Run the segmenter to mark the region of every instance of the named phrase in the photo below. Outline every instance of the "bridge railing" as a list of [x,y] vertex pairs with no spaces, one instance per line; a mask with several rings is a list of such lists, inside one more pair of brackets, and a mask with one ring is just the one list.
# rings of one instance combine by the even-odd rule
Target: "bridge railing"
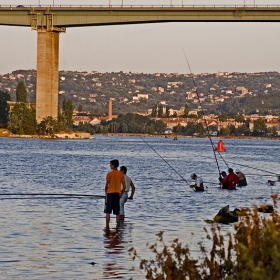
[[182,7],[187,8],[279,8],[280,6],[280,5],[259,5],[261,4],[255,5],[251,4],[241,5],[191,5],[184,4],[156,5],[148,5],[136,4],[132,5],[124,4],[112,4],[108,3],[107,5],[23,5],[16,5],[18,6],[12,5],[0,5],[0,8],[22,9],[31,8],[48,8],[46,7],[53,8],[109,8],[163,8],[178,8]]

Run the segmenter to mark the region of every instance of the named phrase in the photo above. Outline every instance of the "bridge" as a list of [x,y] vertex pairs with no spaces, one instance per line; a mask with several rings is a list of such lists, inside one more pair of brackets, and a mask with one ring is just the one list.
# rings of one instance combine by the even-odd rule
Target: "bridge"
[[169,5],[171,6],[126,6],[122,5],[118,6],[111,6],[109,1],[109,6],[72,6],[68,7],[64,6],[0,6],[0,25],[15,26],[28,26],[32,30],[37,31],[37,77],[36,100],[36,119],[39,123],[44,117],[51,116],[57,119],[58,97],[58,90],[59,82],[58,78],[59,64],[59,34],[66,31],[67,28],[74,27],[108,25],[135,24],[169,22],[280,22],[280,6],[188,6],[183,5],[179,6]]

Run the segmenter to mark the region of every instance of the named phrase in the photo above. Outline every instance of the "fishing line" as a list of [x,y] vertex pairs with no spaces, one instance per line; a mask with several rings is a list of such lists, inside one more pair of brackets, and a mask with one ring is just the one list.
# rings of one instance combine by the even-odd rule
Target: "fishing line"
[[[230,163],[245,167],[247,167],[257,170],[265,172],[276,175],[278,174],[272,172],[260,169],[253,167],[251,167],[247,165],[243,165],[238,163],[239,164],[237,164],[233,162],[227,161]],[[226,165],[228,169],[229,167],[227,163],[224,159],[219,151],[218,152],[220,156]]]
[[104,198],[106,197],[102,195],[98,195],[82,194],[72,194],[66,193],[62,194],[52,193],[2,193],[1,195],[0,193],[0,197],[3,196],[61,196],[62,198],[69,197],[73,198],[88,197]]
[[181,45],[181,47],[182,49],[190,72],[195,89],[196,94],[198,99],[202,114],[203,118],[207,131],[209,139],[211,143],[211,144],[215,159],[219,174],[220,177],[220,169],[216,155],[214,146],[210,133],[209,129],[204,113],[202,105],[200,100],[198,91],[197,90],[197,86],[194,79],[190,66],[190,65],[185,52]]
[[32,199],[36,200],[41,199],[70,199],[77,198],[81,199],[83,197],[76,197],[72,196],[68,197],[67,196],[65,197],[61,197],[47,196],[43,197],[37,196],[33,196],[29,197],[0,197],[0,200],[23,200]]
[[150,147],[165,163],[175,172],[178,176],[190,186],[190,183],[180,174],[163,158],[153,147],[138,134],[138,135],[146,145]]
[[[252,167],[247,165],[239,164],[240,163],[236,164],[244,167],[247,167],[253,169],[265,172],[270,174],[277,175],[276,173],[269,171],[261,169],[255,168],[257,167]],[[229,162],[235,164],[235,163],[228,161]]]
[[[236,165],[245,167],[260,171],[275,175],[277,175],[277,173],[269,171],[262,169],[261,169],[247,165],[242,164],[233,162],[232,161],[228,161],[228,163],[231,163]],[[268,175],[253,174],[251,175],[262,176],[270,176]],[[206,156],[200,155],[200,157],[203,157],[209,159],[211,158]],[[228,166],[225,161],[224,161],[227,166],[228,168]]]

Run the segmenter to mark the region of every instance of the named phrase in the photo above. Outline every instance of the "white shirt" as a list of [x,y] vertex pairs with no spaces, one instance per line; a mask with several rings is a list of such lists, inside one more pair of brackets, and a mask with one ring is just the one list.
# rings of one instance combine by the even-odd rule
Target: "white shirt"
[[132,181],[131,180],[127,175],[124,175],[125,179],[125,184],[126,186],[125,191],[128,192],[129,192],[130,188],[130,185]]
[[202,178],[198,177],[196,177],[195,182],[196,186],[200,187],[201,185],[202,183],[203,185],[203,181]]

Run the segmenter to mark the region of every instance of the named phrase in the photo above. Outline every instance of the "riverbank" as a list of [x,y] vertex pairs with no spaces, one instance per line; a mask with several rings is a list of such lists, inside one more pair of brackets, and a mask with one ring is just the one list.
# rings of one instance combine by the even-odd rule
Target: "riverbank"
[[[127,137],[131,136],[146,137],[153,137],[172,138],[174,139],[179,138],[209,138],[209,136],[191,136],[178,134],[156,134],[152,135],[148,134],[126,133],[108,133],[104,134],[96,134],[92,136],[96,136],[100,135],[105,136],[120,136]],[[212,139],[244,139],[263,140],[280,140],[280,136],[274,137],[269,136],[267,137],[247,136],[211,136]]]
[[[130,137],[134,136],[143,137],[154,137],[171,138],[175,139],[182,138],[210,138],[207,136],[190,136],[178,134],[179,135],[173,134],[156,134],[152,135],[148,134],[126,133],[114,133],[98,134],[92,135],[86,132],[74,132],[70,133],[70,132],[57,133],[53,135],[19,135],[11,133],[8,129],[3,129],[3,127],[0,131],[0,137],[21,138],[28,138],[51,139],[91,139],[98,135],[107,136],[115,136]],[[280,140],[279,136],[275,137],[267,136],[269,137],[246,136],[211,136],[212,139],[243,139],[266,140]]]
[[11,133],[8,129],[0,129],[0,137],[17,138],[29,138],[48,139],[91,139],[92,137],[89,133],[83,132],[74,132],[70,133],[66,132],[60,133],[56,133],[52,135],[20,135]]

